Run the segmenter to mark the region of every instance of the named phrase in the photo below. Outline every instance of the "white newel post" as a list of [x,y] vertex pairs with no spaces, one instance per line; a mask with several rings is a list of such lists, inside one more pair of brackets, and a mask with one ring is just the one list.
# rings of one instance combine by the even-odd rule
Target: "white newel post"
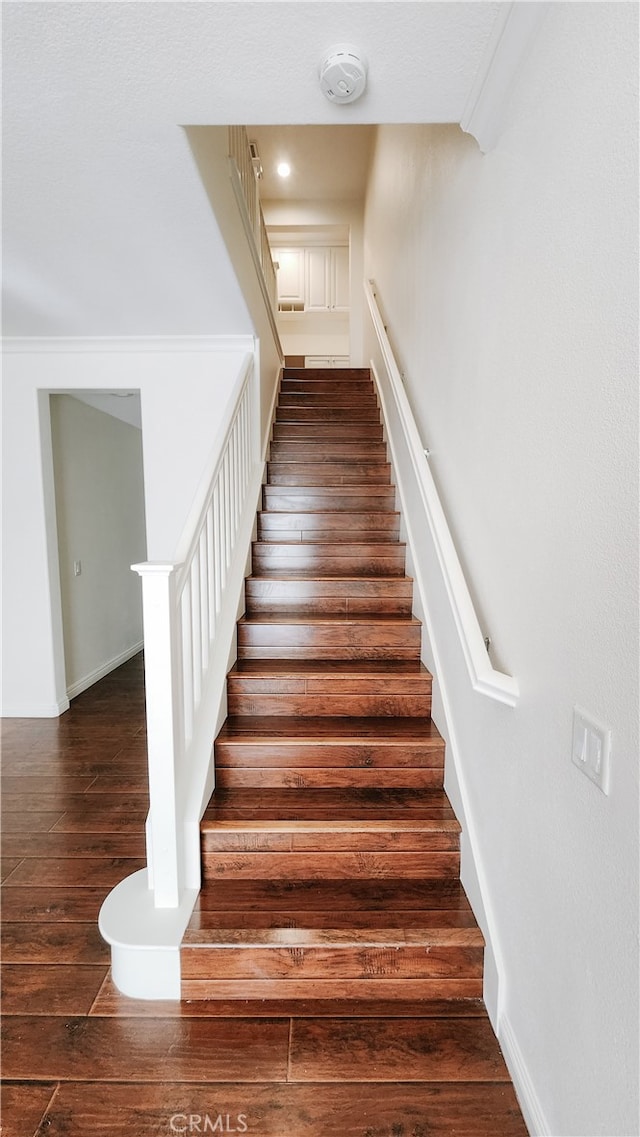
[[150,887],[153,891],[154,905],[159,908],[178,908],[184,874],[183,869],[184,851],[178,794],[179,772],[176,767],[184,750],[183,712],[181,694],[182,672],[182,647],[176,621],[176,571],[179,565],[148,562],[131,566],[142,577],[143,624],[144,628],[148,766],[150,805],[147,827],[147,857]]

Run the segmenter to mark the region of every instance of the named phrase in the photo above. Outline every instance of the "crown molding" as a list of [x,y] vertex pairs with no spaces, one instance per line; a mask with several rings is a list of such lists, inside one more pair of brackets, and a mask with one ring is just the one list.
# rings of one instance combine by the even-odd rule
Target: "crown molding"
[[475,137],[482,152],[486,153],[496,146],[504,125],[506,108],[519,74],[549,7],[548,1],[539,3],[516,0],[516,2],[500,4],[500,10],[460,121],[461,128]]
[[126,354],[171,353],[175,354],[237,352],[244,354],[255,351],[255,341],[253,335],[222,335],[216,336],[80,337],[3,337],[1,350],[6,354],[52,353],[63,354],[108,354],[115,353]]

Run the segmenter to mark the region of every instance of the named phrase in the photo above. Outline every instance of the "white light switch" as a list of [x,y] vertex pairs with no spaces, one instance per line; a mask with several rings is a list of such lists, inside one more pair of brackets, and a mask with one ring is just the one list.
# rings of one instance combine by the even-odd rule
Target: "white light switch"
[[611,739],[611,732],[609,728],[575,706],[573,716],[572,759],[575,765],[607,795],[609,789],[609,774]]
[[74,576],[78,577],[82,572],[82,565],[81,560],[74,560]]

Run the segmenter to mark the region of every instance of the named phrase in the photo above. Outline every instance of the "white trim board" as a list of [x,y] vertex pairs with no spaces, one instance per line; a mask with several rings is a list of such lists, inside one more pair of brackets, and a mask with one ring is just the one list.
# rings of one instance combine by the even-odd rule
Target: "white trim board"
[[174,353],[178,354],[189,353],[253,352],[256,345],[252,334],[212,336],[87,337],[5,337],[2,341],[3,353],[20,354],[37,353],[77,354],[88,353]]
[[67,687],[67,695],[69,700],[75,697],[114,670],[132,658],[142,650],[144,645],[141,640],[130,647],[99,666],[99,667]]
[[513,1028],[507,1016],[503,1014],[500,1019],[497,1034],[507,1066],[511,1075],[518,1100],[528,1129],[532,1137],[553,1137],[530,1076]]
[[461,128],[475,137],[482,152],[486,153],[495,147],[501,135],[505,120],[505,111],[521,70],[549,7],[547,2],[529,3],[525,2],[501,3],[500,10],[460,121]]

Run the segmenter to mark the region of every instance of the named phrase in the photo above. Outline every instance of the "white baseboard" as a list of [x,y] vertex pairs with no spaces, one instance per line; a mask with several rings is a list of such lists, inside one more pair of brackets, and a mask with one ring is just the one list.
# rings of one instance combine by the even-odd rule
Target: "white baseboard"
[[104,663],[90,673],[70,685],[67,689],[67,695],[70,700],[78,695],[141,651],[143,647],[143,640],[139,642]]
[[531,1137],[553,1137],[520,1048],[515,1033],[507,1016],[502,1014],[499,1025],[498,1037],[508,1069],[511,1075],[523,1116]]
[[1,717],[6,718],[56,718],[69,709],[69,699],[65,698],[53,704],[27,704],[3,706],[0,712]]

